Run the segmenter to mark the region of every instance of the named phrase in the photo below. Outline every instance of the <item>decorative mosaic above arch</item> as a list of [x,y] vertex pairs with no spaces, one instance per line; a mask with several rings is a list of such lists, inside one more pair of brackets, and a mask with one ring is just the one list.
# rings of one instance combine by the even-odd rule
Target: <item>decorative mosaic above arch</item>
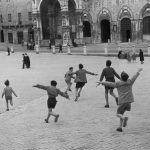
[[82,12],[82,16],[81,17],[82,21],[90,21],[88,22],[92,23],[92,17],[88,11],[87,10],[83,10]]

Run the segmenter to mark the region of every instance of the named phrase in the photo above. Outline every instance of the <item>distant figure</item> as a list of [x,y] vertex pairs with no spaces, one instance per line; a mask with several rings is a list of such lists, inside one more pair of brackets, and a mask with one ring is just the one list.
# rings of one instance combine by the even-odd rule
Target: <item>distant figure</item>
[[122,53],[121,49],[118,53],[118,57],[120,60]]
[[49,38],[49,49],[51,49],[51,40]]
[[62,50],[62,44],[60,42],[59,47],[59,53],[62,52],[60,53],[64,52]]
[[6,111],[9,111],[9,107],[8,103],[10,100],[10,104],[13,106],[12,96],[12,92],[17,98],[17,95],[12,88],[13,87],[9,87],[9,80],[6,80],[4,83],[6,86],[3,91],[2,95],[2,99],[5,94],[6,103],[6,107],[7,107]]
[[144,62],[144,57],[142,49],[140,49],[139,55],[141,63],[142,65]]
[[25,54],[22,54],[23,58],[23,63],[22,68],[23,70],[26,66],[26,59]]
[[27,68],[30,68],[30,59],[28,55],[27,54],[26,52],[25,54],[25,63]]
[[72,75],[73,69],[73,67],[69,67],[69,71],[66,72],[65,77],[65,81],[67,85],[67,88],[65,92],[72,91],[71,88],[72,83],[71,80],[72,78],[75,79]]
[[7,45],[7,47],[8,57],[10,54],[10,49]]

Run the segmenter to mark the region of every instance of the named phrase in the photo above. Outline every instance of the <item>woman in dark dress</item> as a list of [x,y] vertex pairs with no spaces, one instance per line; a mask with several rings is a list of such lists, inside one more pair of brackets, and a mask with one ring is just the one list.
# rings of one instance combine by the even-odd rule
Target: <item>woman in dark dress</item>
[[140,49],[139,55],[141,63],[142,65],[144,62],[144,57],[142,49]]

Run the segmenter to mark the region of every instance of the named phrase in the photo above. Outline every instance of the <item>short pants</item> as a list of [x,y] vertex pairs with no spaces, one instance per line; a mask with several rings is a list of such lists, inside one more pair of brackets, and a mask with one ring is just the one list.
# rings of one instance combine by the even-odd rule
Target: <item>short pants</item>
[[85,84],[85,82],[77,82],[76,84],[76,88],[83,88],[83,87]]
[[131,103],[126,103],[119,105],[117,109],[117,114],[122,114],[123,115],[125,111],[130,111],[131,109]]
[[47,103],[47,107],[50,108],[55,108],[56,104],[57,103],[56,98],[48,98]]

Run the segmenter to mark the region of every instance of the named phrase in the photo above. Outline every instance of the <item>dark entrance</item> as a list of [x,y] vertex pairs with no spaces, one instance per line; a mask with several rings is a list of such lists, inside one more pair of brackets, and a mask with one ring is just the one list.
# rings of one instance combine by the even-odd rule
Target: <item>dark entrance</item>
[[100,26],[101,24],[101,39],[102,43],[104,43],[108,42],[108,39],[110,39],[110,24],[109,20],[104,19],[103,21],[102,19]]
[[18,44],[21,44],[23,40],[23,33],[24,32],[21,31],[17,32],[18,42]]
[[123,18],[121,21],[121,41],[124,42],[128,42],[130,38],[130,41],[132,39],[131,34],[131,20],[128,18]]
[[60,4],[58,0],[43,0],[40,7],[41,20],[42,24],[42,29],[43,39],[51,39],[51,43],[53,44],[55,43],[55,39],[61,38],[62,23],[61,14],[61,9]]
[[83,37],[91,37],[91,26],[89,22],[87,21],[83,21]]
[[1,32],[1,42],[4,42],[4,33],[2,29]]
[[13,34],[12,33],[8,33],[8,41],[9,43],[13,43]]
[[143,34],[145,34],[150,35],[150,16],[146,17],[143,19]]

